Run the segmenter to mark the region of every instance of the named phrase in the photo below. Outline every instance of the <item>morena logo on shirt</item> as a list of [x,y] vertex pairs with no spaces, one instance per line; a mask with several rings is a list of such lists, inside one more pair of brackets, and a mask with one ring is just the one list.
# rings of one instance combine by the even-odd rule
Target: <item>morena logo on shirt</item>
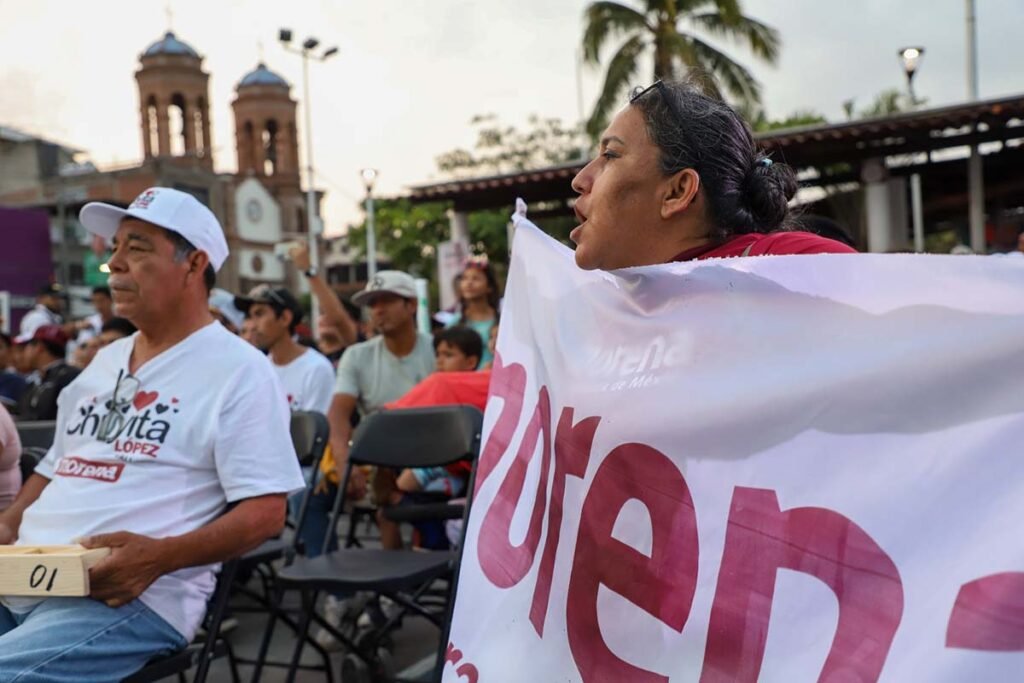
[[68,436],[76,435],[96,437],[110,412],[119,409],[124,418],[117,432],[112,435],[112,444],[119,459],[130,460],[126,455],[139,454],[151,457],[156,457],[171,428],[170,418],[179,412],[179,402],[176,397],[165,403],[160,401],[158,391],[139,391],[131,403],[118,409],[109,401],[100,405],[95,396],[79,405],[66,430]]
[[97,462],[73,456],[68,456],[61,459],[58,464],[56,470],[56,475],[68,477],[86,478],[113,483],[119,480],[125,464],[117,463]]

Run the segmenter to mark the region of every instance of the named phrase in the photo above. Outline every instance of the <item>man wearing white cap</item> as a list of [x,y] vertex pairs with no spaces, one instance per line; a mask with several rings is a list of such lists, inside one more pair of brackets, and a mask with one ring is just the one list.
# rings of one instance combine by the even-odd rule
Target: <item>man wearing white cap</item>
[[[387,403],[396,400],[433,372],[435,365],[432,336],[418,331],[416,324],[417,298],[414,279],[408,274],[398,271],[381,271],[376,274],[362,291],[351,297],[354,304],[370,308],[371,323],[378,334],[370,340],[348,347],[339,364],[334,396],[328,416],[331,427],[330,443],[339,475],[343,474],[347,461],[352,413],[357,410],[362,417],[376,411]],[[382,538],[385,547],[392,545],[387,538]]]
[[82,209],[79,220],[87,230],[114,242],[109,281],[116,314],[133,322],[140,331],[100,350],[91,364],[60,394],[54,444],[9,509],[0,514],[0,544],[49,545],[79,542],[88,547],[109,547],[112,552],[90,570],[91,594],[85,598],[0,597],[0,680],[44,680],[48,681],[119,680],[139,669],[154,656],[185,647],[198,627],[215,584],[216,564],[243,553],[280,531],[284,523],[286,494],[303,486],[289,435],[289,414],[273,371],[264,355],[213,321],[206,298],[229,251],[215,215],[190,195],[168,188],[150,188],[125,209],[93,202]]
[[[417,298],[414,279],[406,273],[398,271],[381,271],[376,274],[362,291],[352,297],[353,304],[370,308],[371,323],[378,334],[369,340],[346,348],[339,363],[333,399],[328,414],[330,426],[330,444],[338,480],[342,478],[347,462],[353,412],[366,415],[401,397],[434,370],[435,364],[432,337],[418,331],[416,324]],[[312,498],[304,531],[307,555],[320,554],[325,527],[324,521],[336,489],[330,486],[325,493],[319,493]],[[381,521],[382,547],[391,549],[402,547],[398,526]],[[344,605],[329,595],[324,617],[333,624],[339,623]],[[316,638],[321,645],[329,647],[335,644],[328,631],[322,630]],[[353,487],[361,488],[366,485],[361,472],[355,469]]]

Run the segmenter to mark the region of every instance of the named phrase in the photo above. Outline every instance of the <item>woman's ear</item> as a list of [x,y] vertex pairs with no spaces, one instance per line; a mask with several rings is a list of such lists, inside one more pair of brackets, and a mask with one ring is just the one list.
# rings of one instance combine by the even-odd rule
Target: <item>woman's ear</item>
[[668,190],[662,202],[661,209],[661,218],[666,219],[671,218],[683,212],[693,204],[697,197],[700,187],[700,178],[697,172],[691,167],[680,171],[667,179],[668,184]]

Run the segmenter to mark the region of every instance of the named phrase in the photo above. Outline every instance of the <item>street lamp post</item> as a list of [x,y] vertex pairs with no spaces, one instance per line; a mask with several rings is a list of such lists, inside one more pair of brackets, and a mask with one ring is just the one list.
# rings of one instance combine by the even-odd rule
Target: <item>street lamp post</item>
[[924,47],[907,47],[900,50],[899,53],[907,80],[907,85],[911,108],[916,108],[917,100],[913,87],[913,79],[924,53]]
[[[301,55],[303,63],[303,89],[305,124],[307,187],[306,200],[307,235],[311,268],[315,273],[320,267],[318,236],[320,232],[319,223],[316,207],[314,176],[310,98],[308,67],[310,58],[322,62],[339,52],[337,47],[331,47],[318,55],[313,52],[319,45],[319,39],[308,37],[299,49],[291,46],[292,32],[288,29],[279,29],[279,40],[287,51]],[[315,337],[319,315],[319,306],[315,296],[311,296],[311,327]]]
[[[915,251],[920,253],[924,251],[923,205],[920,173],[913,173],[910,178],[911,201],[914,247]],[[911,109],[916,108],[917,100],[913,87],[913,79],[924,53],[924,47],[906,47],[899,51],[907,81],[908,92]]]
[[[970,240],[970,245],[975,252],[981,254],[987,253],[984,224],[984,190],[982,161],[979,145],[972,145],[968,165],[968,185],[969,205],[968,209]],[[967,69],[967,92],[969,101],[974,102],[979,98],[976,21],[975,0],[965,0]]]
[[360,173],[366,189],[367,242],[367,264],[368,280],[373,278],[377,271],[377,260],[374,202],[372,191],[375,181],[378,175],[378,170],[371,168],[363,168]]

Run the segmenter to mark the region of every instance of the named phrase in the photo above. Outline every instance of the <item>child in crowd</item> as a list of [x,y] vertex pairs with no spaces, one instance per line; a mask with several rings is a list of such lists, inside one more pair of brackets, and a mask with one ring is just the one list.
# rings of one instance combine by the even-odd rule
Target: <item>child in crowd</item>
[[[498,320],[501,294],[496,275],[486,256],[473,256],[467,260],[457,282],[457,292],[459,297],[461,314],[448,326],[465,325],[476,331],[485,344],[489,338],[491,330]],[[482,364],[490,364],[492,357],[490,352],[485,349],[481,359]]]
[[[434,340],[435,355],[437,372],[420,383],[399,400],[387,406],[391,408],[461,404],[475,405],[482,410],[486,402],[490,372],[476,372],[483,352],[483,341],[475,330],[466,326],[457,325],[438,332]],[[424,491],[428,497],[444,496],[453,497],[463,494],[469,472],[468,468],[460,467],[461,463],[454,466],[405,469],[398,476],[393,486],[375,491],[378,499],[388,505],[414,504]],[[416,523],[418,545],[431,549],[442,549],[447,546],[442,523]],[[384,524],[394,524],[382,516],[379,521]]]
[[483,341],[478,333],[468,326],[458,325],[440,331],[434,335],[434,346],[437,372],[475,371],[478,367],[483,356]]

